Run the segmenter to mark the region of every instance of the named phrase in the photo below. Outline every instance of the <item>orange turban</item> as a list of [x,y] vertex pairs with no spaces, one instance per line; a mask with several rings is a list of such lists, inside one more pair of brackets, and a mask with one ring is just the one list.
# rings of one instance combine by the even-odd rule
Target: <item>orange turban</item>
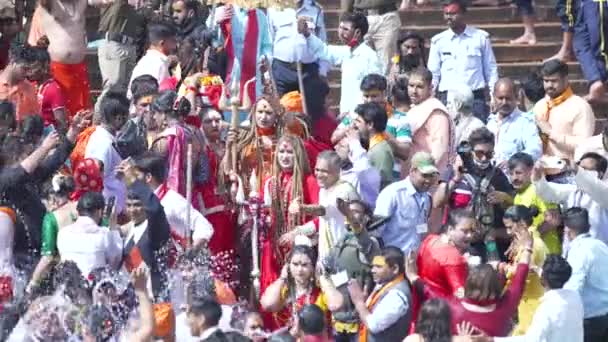
[[175,314],[170,303],[160,303],[154,305],[155,327],[154,331],[154,335],[159,338],[163,338],[168,336],[174,331],[175,327],[175,321],[176,319]]
[[291,112],[304,113],[302,101],[302,97],[298,91],[293,91],[285,94],[280,100],[280,104],[285,108],[285,112]]

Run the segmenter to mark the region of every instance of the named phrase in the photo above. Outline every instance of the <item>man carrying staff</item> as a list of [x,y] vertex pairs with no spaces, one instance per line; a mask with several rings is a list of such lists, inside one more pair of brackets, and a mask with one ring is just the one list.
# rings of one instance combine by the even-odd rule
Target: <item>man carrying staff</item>
[[[40,0],[41,12],[41,22],[49,41],[48,51],[50,55],[51,62],[50,67],[52,76],[59,84],[66,95],[66,105],[69,118],[73,117],[79,110],[91,108],[88,72],[85,59],[86,47],[85,12],[87,5],[87,0]],[[103,0],[91,0],[91,2],[100,2]]]

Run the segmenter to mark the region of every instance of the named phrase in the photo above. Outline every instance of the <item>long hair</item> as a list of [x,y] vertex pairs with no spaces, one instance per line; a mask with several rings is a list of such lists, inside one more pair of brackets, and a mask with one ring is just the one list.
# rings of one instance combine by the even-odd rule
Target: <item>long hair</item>
[[[281,235],[294,227],[303,223],[303,216],[296,214],[297,215],[285,214],[290,203],[286,203],[285,198],[294,199],[299,198],[303,198],[303,184],[306,175],[310,174],[311,170],[302,139],[294,135],[287,134],[281,137],[277,143],[273,156],[273,160],[271,182],[272,210],[276,226],[274,239],[276,239]],[[294,155],[294,159],[291,183],[291,192],[286,198],[281,183],[281,167],[277,158],[279,147],[284,141],[293,147]]]
[[419,313],[416,325],[416,333],[422,336],[425,342],[452,342],[451,323],[451,314],[449,306],[444,300],[435,298],[424,303]]
[[[250,119],[250,125],[248,129],[244,134],[240,134],[237,143],[237,155],[243,157],[247,147],[253,144],[254,146],[253,150],[256,155],[256,174],[259,180],[261,173],[260,172],[263,166],[263,153],[261,148],[257,148],[261,145],[261,137],[258,135],[256,113],[256,109],[260,101],[264,100],[268,102],[273,109],[277,118],[275,137],[280,136],[280,125],[278,119],[281,113],[281,108],[276,99],[273,97],[266,95],[261,95],[252,107],[249,115]],[[252,170],[244,170],[241,163],[239,163],[241,169],[239,173],[249,172]],[[246,179],[251,175],[245,174]],[[259,181],[257,185],[259,187]]]

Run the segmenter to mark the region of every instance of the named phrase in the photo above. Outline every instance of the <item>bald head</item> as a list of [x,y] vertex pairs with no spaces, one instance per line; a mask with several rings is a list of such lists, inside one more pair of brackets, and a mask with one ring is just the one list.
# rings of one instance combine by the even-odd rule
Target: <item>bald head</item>
[[516,102],[515,85],[511,79],[507,78],[500,78],[496,83],[494,89],[494,101],[496,108],[496,113],[503,117],[510,115],[514,110],[516,106]]
[[494,92],[495,94],[499,88],[506,89],[504,90],[509,90],[514,93],[515,91],[515,85],[514,81],[509,78],[501,78],[495,83]]

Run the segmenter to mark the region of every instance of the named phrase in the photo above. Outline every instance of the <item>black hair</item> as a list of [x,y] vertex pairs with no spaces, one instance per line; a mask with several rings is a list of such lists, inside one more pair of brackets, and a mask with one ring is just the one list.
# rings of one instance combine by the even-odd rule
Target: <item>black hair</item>
[[563,287],[566,282],[570,279],[572,272],[572,268],[566,260],[562,256],[558,255],[548,255],[546,258],[542,268],[542,277],[543,279],[550,289],[559,289]]
[[487,128],[483,126],[472,131],[468,138],[469,143],[472,148],[478,145],[483,144],[488,144],[495,145],[495,137],[493,133]]
[[9,52],[9,58],[12,63],[23,64],[30,64],[36,62],[36,56],[34,48],[22,44],[18,44],[10,47]]
[[401,45],[406,41],[410,39],[416,39],[419,43],[419,47],[422,53],[424,46],[424,39],[421,35],[416,32],[412,31],[406,31],[400,33],[398,38],[396,42],[397,51],[400,51]]
[[522,165],[529,169],[533,168],[534,166],[534,160],[532,156],[524,152],[517,152],[509,158],[508,163],[508,169],[511,170],[515,169],[517,166]]
[[564,226],[573,231],[578,235],[588,233],[590,229],[589,216],[588,210],[584,208],[578,207],[573,207],[566,210],[562,215],[563,221]]
[[44,130],[44,123],[42,118],[38,115],[30,115],[25,118],[21,123],[21,135],[26,143],[35,143],[43,136]]
[[383,256],[388,266],[391,267],[397,266],[400,274],[405,274],[405,255],[401,249],[394,246],[387,246],[382,249],[380,254]]
[[121,115],[129,115],[130,102],[124,93],[120,92],[109,91],[102,97],[100,105],[100,111],[102,122],[106,124],[111,124],[115,117]]
[[197,298],[189,303],[189,312],[197,316],[201,316],[202,315],[205,319],[205,326],[210,327],[217,326],[220,320],[222,313],[222,308],[215,299],[208,297],[203,298]]
[[102,193],[89,191],[82,195],[78,201],[77,206],[77,211],[80,216],[92,216],[96,210],[100,210],[104,209],[105,205],[105,201]]
[[176,30],[174,26],[170,23],[164,22],[159,22],[148,25],[148,37],[150,44],[155,45],[160,43],[161,41],[170,39],[176,37]]
[[608,160],[599,154],[595,152],[588,152],[584,154],[583,154],[579,160],[581,161],[585,159],[593,159],[595,162],[595,171],[596,171],[601,174],[605,174],[608,167]]
[[432,82],[433,77],[431,71],[425,67],[421,66],[419,66],[411,71],[409,77],[410,79],[416,77],[420,77],[425,83],[430,85]]
[[152,111],[155,112],[165,113],[168,117],[175,118],[186,117],[190,112],[192,107],[188,99],[183,97],[177,100],[178,96],[176,92],[171,90],[167,90],[160,93],[155,99],[152,103],[151,108]]
[[319,335],[323,333],[325,329],[325,314],[317,305],[313,304],[308,304],[303,306],[297,314],[298,318],[298,326],[301,331],[304,335]]
[[433,342],[452,342],[451,321],[451,314],[449,306],[444,300],[438,298],[434,298],[425,302],[419,312],[415,328],[416,333],[422,336],[424,341]]
[[290,254],[289,259],[290,260],[294,255],[299,254],[303,254],[309,257],[313,266],[316,265],[317,257],[316,250],[313,248],[309,246],[305,245],[294,245]]
[[352,29],[354,30],[359,29],[360,31],[361,37],[365,36],[368,32],[369,28],[369,24],[366,16],[359,12],[344,12],[340,18],[340,22],[348,22],[352,23]]
[[451,5],[458,5],[460,8],[462,13],[466,13],[467,11],[467,2],[464,0],[448,0],[444,2],[444,7]]
[[132,81],[130,90],[133,96],[133,101],[134,103],[143,97],[157,95],[159,91],[159,84],[156,78],[150,75],[146,74],[137,77]]
[[504,219],[508,219],[514,222],[525,222],[529,227],[533,223],[534,217],[538,216],[539,212],[538,207],[534,206],[527,207],[522,205],[513,205],[506,210],[503,217]]
[[408,82],[407,78],[403,77],[398,77],[395,82],[391,90],[391,97],[393,101],[404,104],[409,105],[411,104],[411,100],[409,96],[408,89]]
[[15,104],[7,100],[0,100],[0,120],[9,122],[9,128],[14,129],[16,128],[17,121],[16,120],[16,109]]
[[162,183],[165,181],[167,172],[166,160],[163,156],[158,153],[148,151],[142,155],[134,158],[134,164],[136,168],[145,173],[151,174],[158,182]]
[[56,182],[58,186],[58,189],[53,189],[53,193],[57,196],[64,197],[64,198],[68,197],[71,193],[75,191],[76,187],[74,179],[71,175],[67,175],[61,174],[62,175],[57,175],[53,177],[54,181],[56,178]]
[[523,76],[520,80],[520,86],[523,91],[525,95],[531,102],[535,103],[541,100],[545,96],[545,92],[543,84],[543,80],[537,72],[531,72]]
[[568,65],[560,60],[558,59],[551,59],[542,64],[541,71],[541,75],[544,77],[553,75],[557,74],[562,77],[568,76]]
[[367,74],[362,80],[360,86],[360,91],[368,91],[375,90],[386,91],[387,87],[387,81],[385,77],[381,75],[377,74]]
[[313,122],[324,115],[326,111],[326,99],[329,94],[330,90],[329,84],[320,77],[307,77],[304,81],[304,87],[306,96],[305,98],[307,109],[311,118]]
[[372,123],[374,129],[378,132],[384,132],[386,129],[388,118],[386,110],[383,106],[373,102],[358,105],[355,110],[355,113],[362,117],[366,123]]
[[475,213],[469,209],[465,209],[461,208],[462,209],[458,209],[450,210],[447,218],[446,225],[447,226],[455,227],[461,219],[476,219]]
[[104,305],[92,305],[85,308],[81,322],[89,334],[95,337],[96,342],[105,342],[110,340],[117,330],[112,313]]

